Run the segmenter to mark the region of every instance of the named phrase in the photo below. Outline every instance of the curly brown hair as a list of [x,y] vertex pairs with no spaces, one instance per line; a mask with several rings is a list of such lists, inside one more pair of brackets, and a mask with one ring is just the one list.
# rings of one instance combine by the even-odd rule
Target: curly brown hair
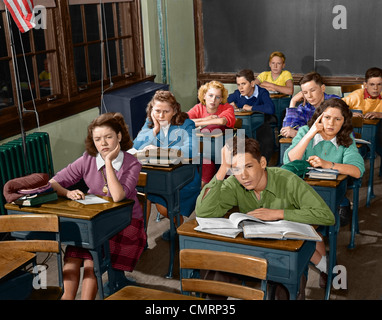
[[85,147],[88,154],[92,156],[96,156],[98,152],[94,143],[93,138],[93,132],[94,128],[104,126],[110,127],[116,134],[121,133],[122,137],[120,143],[120,148],[125,151],[130,149],[133,145],[128,129],[127,125],[122,114],[118,112],[114,113],[110,112],[108,113],[102,114],[92,121],[89,125],[87,131],[87,136],[85,140]]
[[342,99],[335,98],[331,98],[324,101],[315,111],[312,117],[308,122],[309,129],[313,125],[316,120],[328,107],[340,109],[341,113],[344,118],[344,122],[341,129],[337,134],[337,141],[338,145],[342,145],[348,147],[354,142],[350,136],[353,131],[352,118],[352,113],[348,106]]
[[149,103],[148,103],[146,111],[147,113],[147,118],[148,118],[150,122],[148,125],[149,129],[154,127],[153,121],[151,117],[152,110],[155,103],[155,101],[160,101],[158,102],[166,103],[173,109],[175,113],[171,120],[171,125],[182,125],[186,119],[190,118],[189,117],[187,113],[181,111],[181,107],[179,103],[177,101],[175,97],[170,91],[169,91],[160,90],[156,91],[153,97]]

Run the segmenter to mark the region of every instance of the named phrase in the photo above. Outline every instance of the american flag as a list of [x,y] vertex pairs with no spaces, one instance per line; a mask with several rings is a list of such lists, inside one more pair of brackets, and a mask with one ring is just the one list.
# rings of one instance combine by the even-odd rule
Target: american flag
[[26,32],[35,27],[33,20],[33,10],[34,6],[33,4],[33,0],[4,0],[4,3],[11,14],[20,31],[22,32]]

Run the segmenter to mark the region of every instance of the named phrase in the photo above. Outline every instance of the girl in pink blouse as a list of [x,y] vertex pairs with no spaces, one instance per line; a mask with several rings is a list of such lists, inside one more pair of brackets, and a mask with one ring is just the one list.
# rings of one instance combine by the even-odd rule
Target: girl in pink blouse
[[[235,116],[233,106],[227,103],[228,91],[220,81],[212,81],[201,86],[198,91],[198,98],[200,102],[187,112],[189,116],[195,123],[196,127],[202,126],[201,132],[207,131],[211,132],[216,129],[219,129],[223,131],[227,128],[234,128],[235,122]],[[214,162],[203,158],[202,175],[202,185],[208,183],[216,173],[216,167]]]
[[[112,266],[117,274],[117,278],[127,282],[123,271],[132,271],[145,247],[147,238],[144,228],[142,209],[137,198],[136,186],[141,168],[140,162],[133,156],[126,152],[132,145],[127,126],[122,115],[118,113],[107,113],[99,116],[88,125],[88,134],[85,141],[86,151],[82,156],[56,174],[50,181],[52,186],[57,192],[59,196],[66,197],[73,200],[85,198],[84,193],[78,189],[74,190],[66,189],[83,179],[89,189],[87,193],[111,197],[115,203],[127,198],[135,200],[131,224],[109,240]],[[95,299],[97,291],[97,281],[94,272],[94,266],[92,258],[88,250],[78,247],[68,246],[65,253],[63,270],[64,292],[62,299],[74,299],[78,290],[80,278],[80,267],[84,266],[84,271],[82,284],[81,299]]]

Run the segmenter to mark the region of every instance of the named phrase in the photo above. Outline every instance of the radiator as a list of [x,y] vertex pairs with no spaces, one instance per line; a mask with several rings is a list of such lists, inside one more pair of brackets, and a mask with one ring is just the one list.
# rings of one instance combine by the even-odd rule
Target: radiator
[[[23,147],[21,138],[19,138],[8,142],[0,146],[0,185],[1,189],[0,208],[0,214],[5,214],[6,210],[4,209],[5,199],[3,195],[3,188],[6,182],[12,179],[27,175],[27,172],[24,161]],[[47,132],[36,132],[26,136],[27,161],[28,163],[28,174],[35,173],[48,173],[50,178],[54,175],[54,171],[49,136]]]

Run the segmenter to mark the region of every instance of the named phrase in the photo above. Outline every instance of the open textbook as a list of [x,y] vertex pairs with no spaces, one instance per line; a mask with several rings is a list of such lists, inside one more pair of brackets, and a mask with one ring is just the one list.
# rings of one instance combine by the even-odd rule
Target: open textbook
[[245,238],[259,238],[282,239],[292,239],[307,240],[320,241],[322,240],[313,226],[306,224],[284,220],[272,221],[264,221],[243,213],[235,212],[230,215],[229,218],[196,218],[198,225],[195,230],[208,233],[234,238],[242,231]]

